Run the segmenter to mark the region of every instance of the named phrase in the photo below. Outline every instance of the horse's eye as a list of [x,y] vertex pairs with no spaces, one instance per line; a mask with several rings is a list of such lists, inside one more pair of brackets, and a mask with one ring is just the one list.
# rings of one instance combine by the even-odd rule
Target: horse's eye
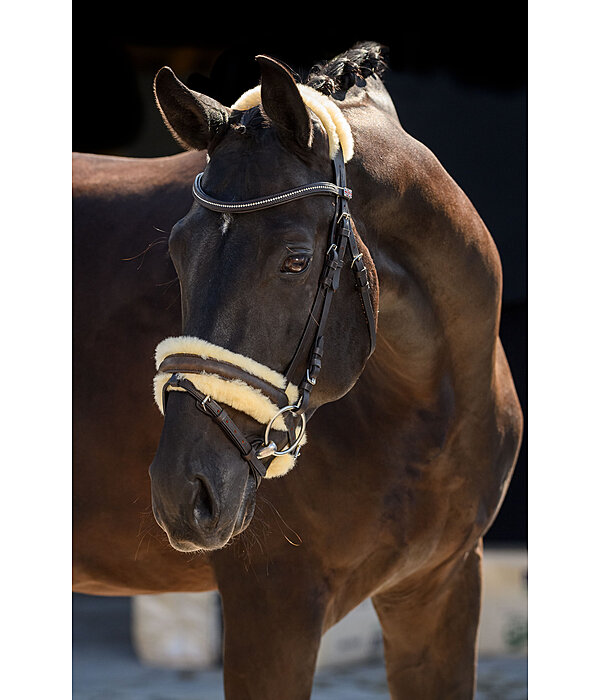
[[303,254],[297,254],[288,257],[284,262],[281,269],[282,272],[293,273],[299,273],[305,270],[310,262],[311,258],[309,255]]

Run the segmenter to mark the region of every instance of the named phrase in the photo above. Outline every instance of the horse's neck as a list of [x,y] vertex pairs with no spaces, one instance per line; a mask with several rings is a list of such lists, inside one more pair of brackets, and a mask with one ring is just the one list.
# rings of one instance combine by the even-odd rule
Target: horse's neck
[[388,379],[389,387],[394,387],[413,401],[419,400],[426,403],[435,399],[441,377],[444,372],[445,359],[442,329],[430,299],[414,277],[403,267],[401,263],[383,250],[376,252],[376,260],[380,289],[377,347],[374,362],[383,369]]
[[[393,114],[374,105],[372,114],[348,111],[356,137],[357,159],[352,183],[361,232],[376,264],[380,287],[378,346],[373,364],[382,367],[396,391],[404,395],[420,395],[425,402],[433,401],[446,389],[448,376],[460,399],[469,402],[485,394],[481,389],[492,381],[499,321],[501,274],[498,254],[488,231],[467,198],[429,150],[406,134]],[[378,144],[376,151],[370,144]]]

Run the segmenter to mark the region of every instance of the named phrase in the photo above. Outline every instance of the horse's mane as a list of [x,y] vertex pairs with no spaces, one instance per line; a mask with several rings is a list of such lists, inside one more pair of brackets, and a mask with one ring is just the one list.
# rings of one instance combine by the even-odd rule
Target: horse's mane
[[381,77],[387,67],[385,59],[385,48],[375,42],[359,42],[347,51],[327,62],[315,65],[310,71],[305,84],[327,95],[333,95],[337,93],[344,93],[356,84],[363,85],[365,80],[370,76],[374,75]]

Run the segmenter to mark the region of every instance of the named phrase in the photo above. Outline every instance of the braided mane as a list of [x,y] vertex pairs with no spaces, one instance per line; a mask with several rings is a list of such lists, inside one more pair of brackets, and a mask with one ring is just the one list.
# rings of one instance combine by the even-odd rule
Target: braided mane
[[370,76],[374,75],[381,77],[387,67],[385,60],[385,48],[375,42],[360,42],[344,53],[325,63],[319,63],[310,70],[306,84],[311,87],[326,95],[333,95],[337,93],[344,93],[356,84],[363,85],[365,80]]

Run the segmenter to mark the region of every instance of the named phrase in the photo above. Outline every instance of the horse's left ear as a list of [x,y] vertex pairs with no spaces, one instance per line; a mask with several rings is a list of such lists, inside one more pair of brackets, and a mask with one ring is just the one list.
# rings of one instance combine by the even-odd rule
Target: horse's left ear
[[191,90],[180,81],[169,67],[162,67],[155,76],[154,87],[156,101],[165,123],[175,138],[186,148],[202,150],[206,148],[215,137],[222,133],[227,126],[231,110],[209,97]]
[[309,115],[291,72],[282,64],[272,58],[260,54],[256,59],[260,66],[261,72],[261,100],[264,111],[286,138],[295,140],[302,148],[308,148],[312,141],[312,126]]

